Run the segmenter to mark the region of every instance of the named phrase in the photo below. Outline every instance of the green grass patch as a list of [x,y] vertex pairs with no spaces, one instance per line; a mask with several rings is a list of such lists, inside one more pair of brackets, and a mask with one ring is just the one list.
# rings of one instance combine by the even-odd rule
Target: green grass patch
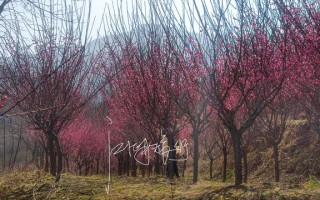
[[304,188],[310,190],[319,190],[320,188],[320,182],[315,176],[311,176],[310,174],[309,179],[309,180],[303,184]]
[[60,182],[56,185],[54,178],[42,172],[14,172],[0,176],[0,200],[15,199],[19,200],[26,199],[89,199],[111,199],[165,199],[255,199],[259,198],[270,199],[270,198],[279,199],[283,198],[288,199],[298,196],[305,198],[320,196],[320,182],[312,178],[300,188],[289,189],[289,187],[284,187],[280,184],[269,184],[266,186],[260,183],[253,183],[247,184],[236,190],[231,182],[225,183],[213,180],[206,180],[200,179],[197,184],[192,184],[192,177],[181,178],[171,181],[161,176],[148,178],[136,177],[136,178],[124,176],[112,176],[109,194],[106,192],[107,176],[102,175],[86,176],[77,176],[70,174],[62,174]]

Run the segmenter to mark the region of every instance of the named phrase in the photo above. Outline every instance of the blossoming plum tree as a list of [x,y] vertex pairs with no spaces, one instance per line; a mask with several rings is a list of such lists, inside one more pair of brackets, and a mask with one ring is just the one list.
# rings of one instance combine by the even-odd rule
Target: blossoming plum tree
[[[182,24],[176,29],[183,32],[177,35],[188,44],[191,39],[195,44],[184,45],[188,51],[193,52],[193,58],[202,60],[202,64],[198,71],[205,69],[206,72],[200,83],[201,91],[206,94],[209,100],[209,104],[217,111],[218,116],[231,135],[233,146],[235,170],[235,185],[239,187],[242,182],[241,145],[242,135],[254,122],[261,112],[270,104],[280,91],[287,74],[286,73],[290,65],[288,51],[288,39],[285,31],[276,31],[279,27],[279,23],[271,19],[278,19],[268,3],[263,4],[259,1],[250,4],[243,0],[237,0],[235,3],[236,9],[231,11],[230,4],[225,5],[217,1],[207,4],[204,2],[201,4],[188,4],[189,11],[187,13],[190,19],[199,26],[201,31],[198,35],[195,30],[189,32],[186,28],[185,22],[180,20],[185,17],[173,19],[175,15],[165,14],[160,16],[169,21],[167,24],[172,24],[179,20]],[[174,12],[172,8],[159,2],[165,10]],[[164,14],[168,11],[162,11]]]
[[[34,13],[32,20],[33,25],[39,24],[38,28],[30,28],[26,32],[30,33],[30,41],[21,30],[27,28],[14,19],[12,19],[12,23],[6,23],[6,30],[11,30],[11,32],[7,31],[5,36],[1,38],[1,43],[6,44],[6,48],[2,50],[1,55],[9,55],[10,59],[4,59],[1,65],[1,73],[5,75],[1,85],[5,88],[14,105],[17,105],[25,114],[28,118],[29,122],[34,125],[37,130],[41,130],[46,136],[50,161],[50,174],[56,176],[56,181],[59,181],[62,170],[62,154],[58,135],[68,124],[82,109],[88,102],[96,92],[97,85],[101,82],[95,76],[93,72],[98,65],[99,59],[95,59],[94,55],[89,57],[85,48],[87,44],[88,34],[84,34],[89,24],[79,22],[88,16],[84,15],[76,15],[80,17],[75,20],[73,7],[65,7],[54,1],[50,1],[50,3],[42,4],[40,8],[31,6],[30,10]],[[66,29],[56,29],[57,24],[63,25]],[[42,12],[47,9],[53,12]],[[74,26],[77,22],[79,26]],[[61,14],[62,17],[56,17]]]

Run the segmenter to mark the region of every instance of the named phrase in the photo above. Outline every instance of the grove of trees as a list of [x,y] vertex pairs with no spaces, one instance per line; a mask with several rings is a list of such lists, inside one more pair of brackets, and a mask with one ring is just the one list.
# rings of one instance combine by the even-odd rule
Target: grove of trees
[[[106,173],[108,164],[120,174],[136,176],[139,168],[145,176],[146,167],[137,162],[138,153],[142,160],[150,159],[148,170],[158,175],[164,173],[170,178],[179,177],[177,158],[186,158],[176,141],[187,139],[190,144],[183,151],[192,150],[192,183],[197,183],[199,176],[199,161],[203,150],[210,161],[210,179],[217,159],[223,159],[222,180],[227,181],[227,168],[234,169],[234,181],[236,188],[248,180],[248,153],[257,151],[257,143],[262,142],[272,149],[275,181],[280,182],[279,148],[290,121],[303,113],[313,130],[320,136],[320,2],[316,0],[236,0],[232,1],[204,0],[197,1],[149,0],[144,3],[124,1],[115,6],[107,6],[105,20],[100,24],[105,35],[94,43],[91,39],[90,13],[83,7],[79,8],[73,4],[40,1],[31,3],[25,8],[31,18],[22,22],[18,12],[9,9],[10,15],[4,15],[5,11],[0,7],[1,18],[0,53],[0,115],[6,117],[19,117],[27,123],[26,137],[32,139],[34,148],[41,153],[36,163],[59,181],[61,173],[65,171],[87,175],[91,173]],[[136,145],[108,158],[111,149],[129,141]],[[155,152],[157,148],[148,148],[154,145],[161,148],[164,134],[169,150],[167,155]],[[146,154],[141,141],[149,141]],[[234,166],[227,166],[229,156],[233,156],[231,162]],[[2,6],[10,6],[11,1],[3,1]]]

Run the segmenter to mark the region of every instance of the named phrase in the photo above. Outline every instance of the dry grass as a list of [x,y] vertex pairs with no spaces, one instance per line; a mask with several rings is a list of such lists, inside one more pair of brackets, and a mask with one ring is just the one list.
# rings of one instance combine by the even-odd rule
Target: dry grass
[[271,183],[261,183],[244,185],[241,189],[234,189],[231,183],[224,183],[206,180],[201,180],[196,184],[191,184],[191,177],[178,179],[172,182],[162,177],[145,178],[120,177],[112,177],[111,185],[109,194],[105,191],[106,181],[106,176],[77,176],[69,174],[63,174],[60,183],[54,184],[54,178],[39,171],[33,172],[14,172],[1,176],[0,187],[0,199],[57,199],[112,199],[206,199],[317,199],[320,195],[320,182],[315,180],[311,180],[301,185],[287,185]]
[[54,178],[42,172],[40,174],[37,170],[36,172],[13,172],[9,174],[2,175],[0,183],[0,199],[173,199],[198,199],[204,192],[209,192],[215,189],[223,188],[226,184],[201,180],[195,185],[191,183],[190,179],[179,179],[172,182],[162,177],[145,178],[139,177],[140,178],[125,177],[127,176],[120,177],[116,176],[112,177],[109,195],[107,194],[106,189],[107,180],[105,176],[77,176],[69,174],[63,174],[59,183],[57,184],[54,183]]

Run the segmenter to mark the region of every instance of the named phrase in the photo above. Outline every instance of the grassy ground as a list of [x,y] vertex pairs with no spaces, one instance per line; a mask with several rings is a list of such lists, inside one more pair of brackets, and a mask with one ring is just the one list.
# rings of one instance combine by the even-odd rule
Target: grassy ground
[[176,180],[171,182],[163,178],[146,178],[116,177],[112,177],[109,195],[106,191],[106,176],[76,176],[69,174],[63,174],[60,183],[54,184],[54,178],[46,174],[35,172],[14,172],[0,176],[0,200],[11,199],[82,199],[175,199],[262,199],[313,199],[318,200],[320,196],[320,182],[313,179],[300,185],[289,185],[269,183],[249,184],[244,186],[240,189],[234,189],[231,183],[223,183],[215,181],[201,180],[196,184],[191,184],[190,178]]

